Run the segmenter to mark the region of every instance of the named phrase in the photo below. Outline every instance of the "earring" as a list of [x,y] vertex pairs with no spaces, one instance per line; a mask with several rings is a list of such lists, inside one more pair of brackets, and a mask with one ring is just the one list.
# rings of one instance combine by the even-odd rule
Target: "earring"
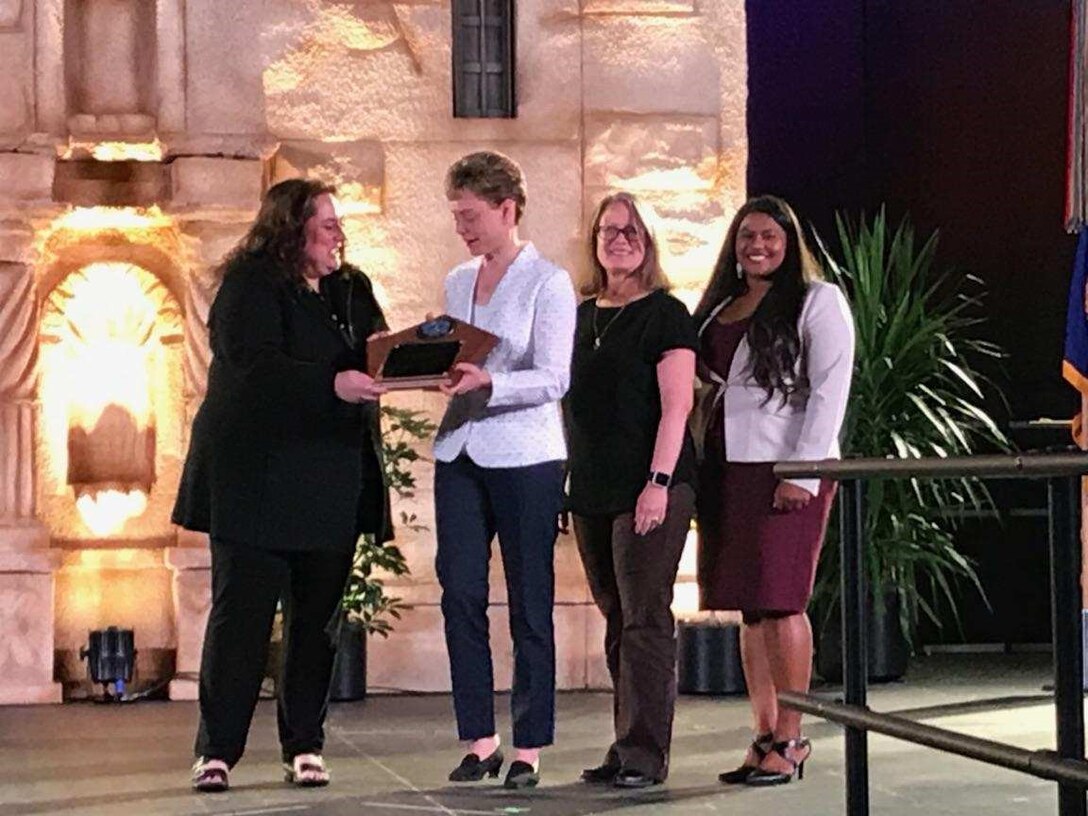
[[737,262],[736,267],[736,277],[741,280],[744,276],[743,268],[740,262]]

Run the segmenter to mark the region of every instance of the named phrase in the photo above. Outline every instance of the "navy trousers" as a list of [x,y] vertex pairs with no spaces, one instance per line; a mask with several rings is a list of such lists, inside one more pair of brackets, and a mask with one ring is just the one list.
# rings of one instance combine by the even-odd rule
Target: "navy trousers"
[[558,516],[562,506],[563,462],[553,461],[523,467],[484,468],[463,455],[451,463],[437,462],[435,476],[437,539],[437,575],[442,588],[442,604],[459,739],[473,740],[495,735],[493,668],[488,629],[489,567],[492,538],[498,536],[508,593],[510,625],[514,647],[514,672],[511,699],[514,747],[532,748],[550,745],[554,738],[555,700],[555,653],[553,624],[554,582],[554,553]]

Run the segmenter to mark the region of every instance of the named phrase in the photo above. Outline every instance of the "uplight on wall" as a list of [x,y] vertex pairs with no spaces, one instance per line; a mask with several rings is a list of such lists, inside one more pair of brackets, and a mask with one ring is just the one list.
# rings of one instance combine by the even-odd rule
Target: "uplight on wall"
[[132,681],[136,657],[134,630],[110,626],[103,630],[95,630],[88,633],[88,646],[80,649],[80,658],[87,660],[88,673],[93,683],[103,686],[104,701],[120,701],[125,697],[126,685]]

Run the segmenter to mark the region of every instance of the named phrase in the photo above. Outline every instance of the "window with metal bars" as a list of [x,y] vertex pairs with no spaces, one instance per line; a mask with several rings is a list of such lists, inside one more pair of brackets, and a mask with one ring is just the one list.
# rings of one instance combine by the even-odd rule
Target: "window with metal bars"
[[516,118],[515,73],[515,0],[452,0],[453,24],[453,114],[460,118]]

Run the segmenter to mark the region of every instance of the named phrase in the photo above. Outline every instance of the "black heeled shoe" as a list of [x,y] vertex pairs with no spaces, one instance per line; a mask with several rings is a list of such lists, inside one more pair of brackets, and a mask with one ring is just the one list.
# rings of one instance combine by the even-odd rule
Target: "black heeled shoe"
[[[788,772],[766,771],[759,768],[747,777],[746,784],[755,787],[765,787],[781,785],[792,782],[795,776],[799,781],[803,780],[804,772],[804,766],[811,754],[811,745],[808,739],[799,738],[774,743],[770,750],[777,754],[792,766],[792,770]],[[806,750],[804,758],[794,761],[786,753],[789,749]]]
[[750,776],[758,769],[758,765],[766,756],[773,744],[773,734],[769,732],[755,736],[749,747],[756,758],[756,765],[743,764],[736,769],[719,774],[718,779],[721,783],[731,785],[745,783]]
[[457,767],[450,772],[448,779],[452,782],[463,782],[480,781],[486,776],[497,778],[504,759],[501,750],[497,749],[486,758],[482,759],[475,753],[468,753]]
[[606,763],[596,767],[584,769],[580,776],[580,781],[591,784],[611,784],[621,770],[619,766]]
[[664,780],[644,773],[634,769],[622,769],[615,777],[612,783],[614,787],[630,789],[640,789],[662,784]]
[[539,772],[530,764],[516,759],[510,766],[506,777],[503,784],[506,789],[519,789],[535,787],[539,782]]

